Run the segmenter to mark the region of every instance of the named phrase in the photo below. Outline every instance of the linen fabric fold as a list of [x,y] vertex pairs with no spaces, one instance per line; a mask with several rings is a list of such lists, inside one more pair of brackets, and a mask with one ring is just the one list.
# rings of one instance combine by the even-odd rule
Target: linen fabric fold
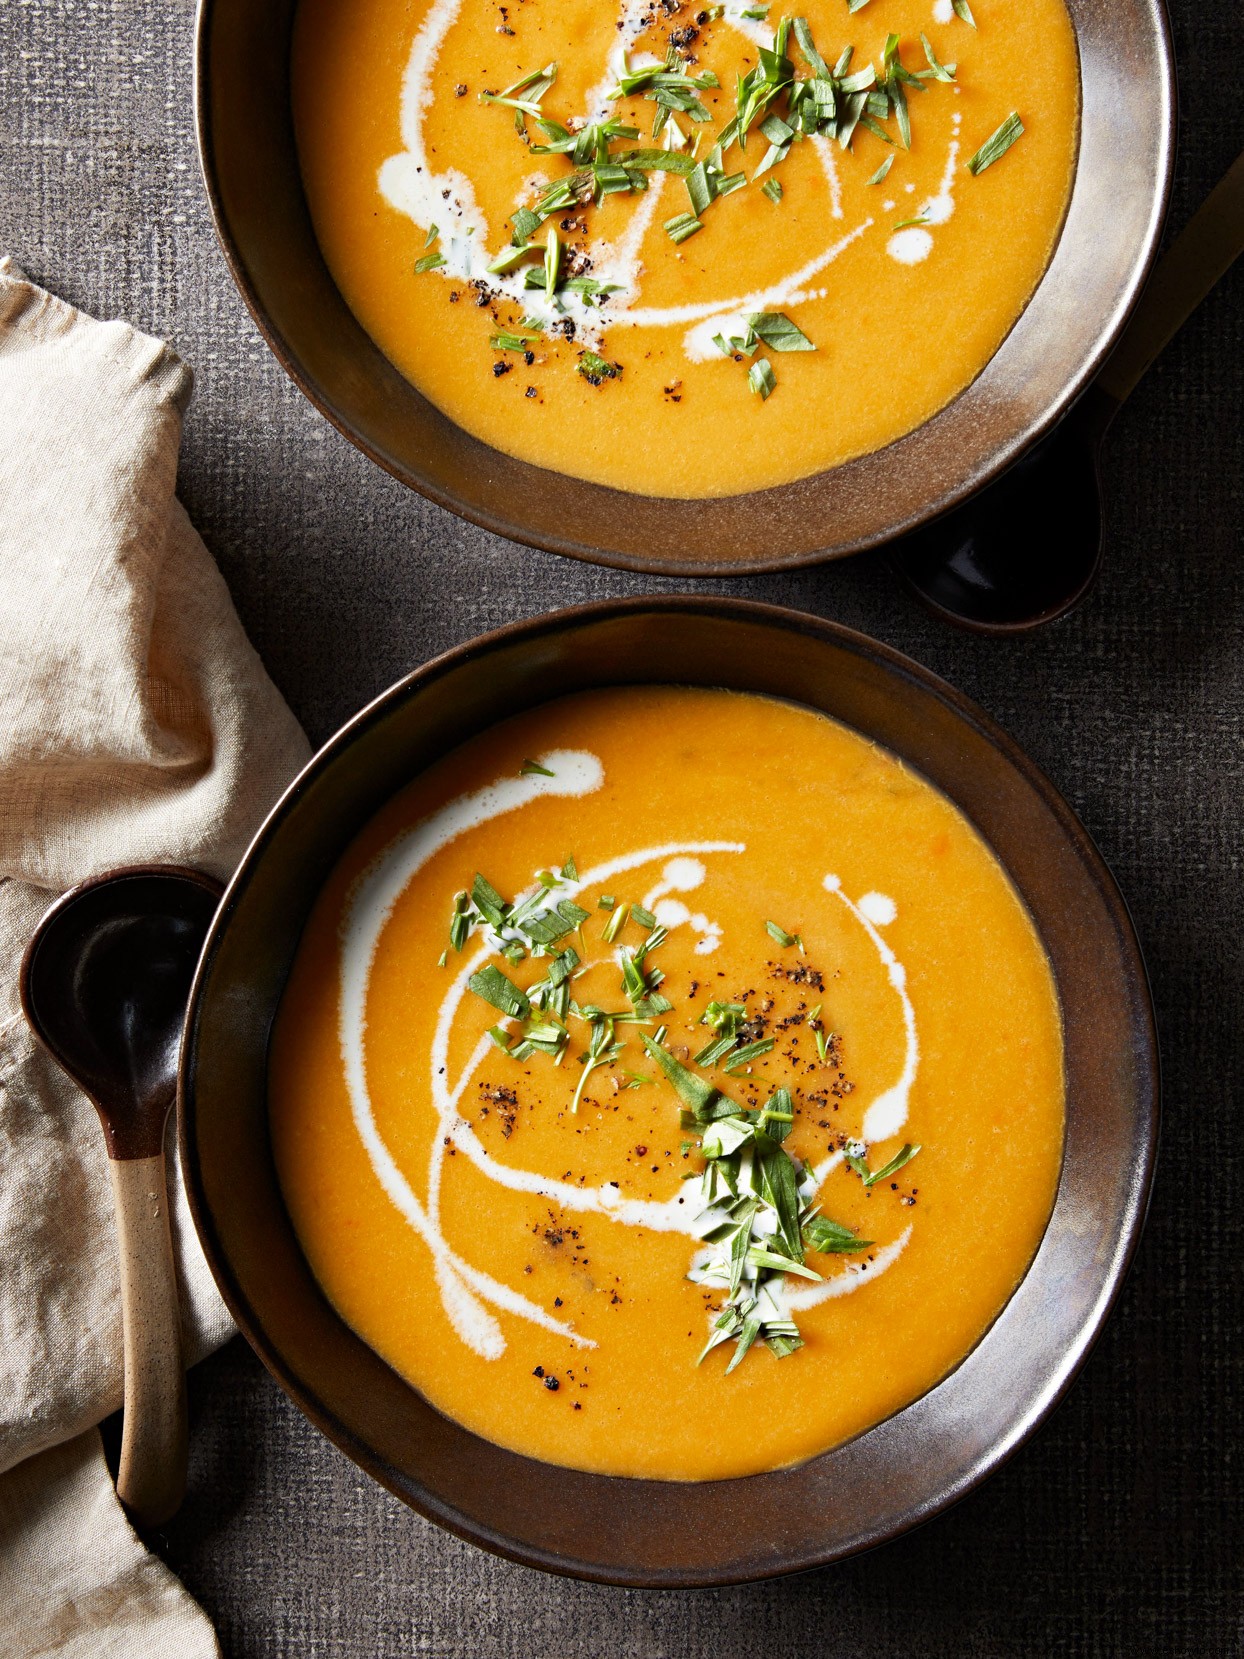
[[[34,1042],[19,1011],[17,976],[23,947],[51,899],[74,883],[124,864],[172,862],[227,878],[265,813],[308,756],[307,742],[243,633],[222,577],[175,496],[178,445],[192,374],[169,347],[121,322],[100,323],[28,282],[8,260],[0,260],[0,1649],[7,1655],[205,1655],[217,1651],[209,1624],[171,1573],[142,1549],[113,1493],[94,1425],[121,1403],[122,1349],[116,1243],[102,1134],[93,1107]],[[233,1329],[198,1248],[174,1160],[170,1161],[171,1215],[189,1362],[217,1347]]]

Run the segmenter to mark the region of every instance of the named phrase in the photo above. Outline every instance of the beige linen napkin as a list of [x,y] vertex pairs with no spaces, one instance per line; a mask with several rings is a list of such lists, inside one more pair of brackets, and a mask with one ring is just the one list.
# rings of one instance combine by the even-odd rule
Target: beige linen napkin
[[[121,1327],[115,1241],[102,1137],[93,1108],[34,1044],[18,1009],[17,972],[24,944],[51,898],[75,882],[120,864],[169,861],[228,876],[265,811],[307,757],[307,743],[243,633],[222,578],[174,495],[181,424],[192,375],[168,347],[120,323],[99,323],[24,280],[8,260],[0,260],[0,1652],[8,1659],[37,1655],[197,1658],[219,1652],[209,1623],[172,1574],[142,1547],[116,1501],[94,1425],[121,1403]],[[197,1360],[232,1330],[199,1251],[178,1179],[172,1211],[188,1357]]]

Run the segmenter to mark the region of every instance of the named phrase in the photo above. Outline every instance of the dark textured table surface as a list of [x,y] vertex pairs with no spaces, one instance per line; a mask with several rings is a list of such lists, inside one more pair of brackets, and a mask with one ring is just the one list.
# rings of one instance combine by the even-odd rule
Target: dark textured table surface
[[[438,1659],[739,1659],[757,1652],[850,1659],[1244,1654],[1241,1253],[1244,1242],[1244,1127],[1238,1122],[1244,1042],[1244,896],[1240,878],[1244,748],[1244,265],[1224,281],[1121,414],[1105,454],[1109,527],[1104,580],[1080,613],[1035,637],[1003,644],[953,635],[917,610],[877,557],[733,587],[866,629],[921,660],[978,700],[1032,752],[1090,827],[1131,902],[1155,987],[1165,1068],[1164,1144],[1149,1223],[1136,1265],[1105,1335],[1065,1405],[1005,1470],[946,1517],[876,1554],[801,1580],[731,1591],[651,1594],[575,1585],[500,1562],[434,1530],[364,1478],[303,1420],[237,1340],[193,1374],[191,1497],[157,1546],[214,1618],[230,1657],[431,1655]],[[470,527],[403,490],[353,451],[289,385],[252,327],[214,244],[197,170],[190,117],[192,14],[189,0],[0,0],[0,242],[35,278],[101,316],[120,315],[172,341],[198,373],[183,449],[182,496],[226,574],[246,627],[315,742],[412,664],[487,627],[569,603],[658,585],[524,550]],[[1237,0],[1172,0],[1183,126],[1170,226],[1178,228],[1244,144],[1244,11]]]

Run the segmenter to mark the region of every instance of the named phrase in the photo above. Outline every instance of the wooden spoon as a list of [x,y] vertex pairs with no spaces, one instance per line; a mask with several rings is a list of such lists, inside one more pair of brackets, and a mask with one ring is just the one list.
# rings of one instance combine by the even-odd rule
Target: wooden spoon
[[1002,634],[1028,630],[1063,615],[1082,600],[1095,581],[1101,562],[1102,526],[1099,462],[1102,440],[1118,409],[1180,328],[1244,249],[1244,155],[1240,156],[1159,262],[1115,349],[1089,391],[1047,438],[995,481],[959,507],[892,547],[891,561],[925,603],[943,619],[978,632]]
[[181,1503],[186,1484],[187,1432],[179,1305],[169,1224],[163,1134],[175,1093],[182,1026],[194,971],[222,888],[196,871],[141,867],[117,871],[70,890],[46,913],[28,947],[21,968],[21,998],[26,1017],[39,1040],[96,1105],[108,1151],[120,1260],[124,1355],[124,1423],[117,1492],[138,1522],[151,1527],[168,1520]]

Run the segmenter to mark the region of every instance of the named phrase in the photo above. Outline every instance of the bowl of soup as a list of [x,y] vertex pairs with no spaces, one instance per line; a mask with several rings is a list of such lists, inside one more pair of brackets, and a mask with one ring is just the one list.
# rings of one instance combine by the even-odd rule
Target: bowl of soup
[[191,1203],[210,1264],[242,1331],[304,1412],[365,1469],[422,1513],[487,1548],[547,1569],[627,1585],[717,1584],[799,1571],[890,1538],[952,1503],[1007,1457],[1061,1397],[1100,1329],[1138,1238],[1151,1176],[1158,1110],[1156,1044],[1145,972],[1122,900],[1084,831],[1048,783],[980,711],[910,661],[850,631],[769,606],[679,597],[591,606],[502,630],[425,665],[365,710],[313,759],[262,828],[225,897],[199,968],[183,1048],[180,1133]]
[[201,1],[197,53],[197,124],[208,195],[230,267],[262,331],[295,381],[353,442],[409,485],[489,529],[548,549],[636,569],[706,575],[796,565],[869,547],[929,520],[997,474],[1063,413],[1104,360],[1142,283],[1161,228],[1172,162],[1173,68],[1161,0],[871,0],[863,8],[817,0],[798,18],[764,6],[527,1],[503,8],[477,0]]

